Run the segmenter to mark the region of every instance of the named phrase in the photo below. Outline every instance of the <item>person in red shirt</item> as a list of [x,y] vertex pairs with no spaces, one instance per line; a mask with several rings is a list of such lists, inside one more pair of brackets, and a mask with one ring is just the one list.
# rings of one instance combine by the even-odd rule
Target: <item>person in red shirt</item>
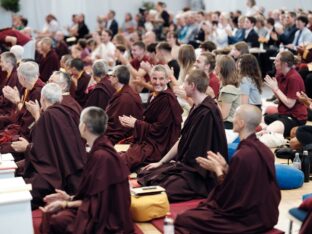
[[277,76],[272,78],[267,75],[265,78],[265,84],[270,87],[279,101],[278,108],[278,114],[265,115],[265,122],[268,126],[267,125],[267,130],[273,132],[284,134],[285,138],[290,135],[290,131],[293,127],[305,124],[307,119],[307,109],[302,103],[298,101],[296,94],[298,92],[305,91],[304,83],[303,80],[297,71],[293,68],[294,62],[294,56],[291,52],[287,51],[281,51],[276,57],[274,64],[275,64],[276,72]]
[[219,94],[220,86],[220,81],[216,75],[213,71],[215,67],[216,62],[215,55],[209,52],[204,52],[197,58],[195,64],[194,62],[194,66],[198,69],[202,69],[209,77],[209,86],[206,92],[207,94],[213,98],[218,98]]

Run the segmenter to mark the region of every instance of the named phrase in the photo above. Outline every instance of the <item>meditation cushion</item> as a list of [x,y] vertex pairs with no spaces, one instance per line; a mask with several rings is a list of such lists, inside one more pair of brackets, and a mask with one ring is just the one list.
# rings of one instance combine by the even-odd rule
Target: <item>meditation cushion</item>
[[276,164],[275,166],[276,170],[276,175],[278,186],[279,184],[280,189],[286,189],[284,190],[290,189],[294,189],[298,188],[302,186],[304,181],[304,175],[302,171],[295,168],[291,166],[287,165],[280,164]]
[[169,212],[169,203],[167,195],[164,191],[162,193],[151,195],[136,196],[132,195],[131,198],[131,208],[130,208],[133,220],[137,222],[143,222],[150,221],[150,220],[158,218],[163,217]]
[[268,106],[265,111],[266,114],[274,114],[278,113],[278,111],[277,106]]
[[238,147],[239,143],[234,143],[234,142],[230,144],[228,144],[228,160],[229,162],[236,151],[237,147]]

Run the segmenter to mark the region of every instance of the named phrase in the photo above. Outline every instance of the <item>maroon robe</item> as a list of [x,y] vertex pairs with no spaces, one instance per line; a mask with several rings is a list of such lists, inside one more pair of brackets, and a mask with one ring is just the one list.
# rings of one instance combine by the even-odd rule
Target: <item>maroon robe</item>
[[96,84],[96,85],[92,91],[88,94],[88,97],[86,103],[84,107],[95,106],[102,108],[104,110],[105,110],[108,104],[111,97],[112,97],[116,90],[113,87],[107,77],[103,77],[100,82]]
[[138,166],[142,166],[152,162],[157,162],[168,152],[178,139],[180,135],[182,119],[182,113],[183,111],[178,102],[176,97],[170,89],[168,89],[158,94],[152,101],[150,101],[143,115],[143,120],[136,120],[134,128],[134,144],[132,144],[126,153],[121,155],[126,162],[131,171],[135,170]]
[[23,176],[26,182],[32,184],[32,190],[31,192],[33,197],[32,204],[34,208],[43,204],[42,198],[50,193],[54,193],[56,189],[65,190],[68,194],[73,194],[77,193],[80,182],[80,177],[84,166],[85,152],[85,147],[80,135],[79,129],[73,118],[69,108],[61,104],[54,104],[41,114],[39,119],[34,126],[31,134],[32,146],[25,155],[25,167]]
[[312,229],[312,208],[309,212],[308,210],[308,214],[306,218],[302,224],[302,226],[301,226],[299,234],[310,234]]
[[41,56],[39,62],[38,61],[39,65],[40,76],[42,80],[42,81],[47,82],[51,75],[54,71],[58,71],[60,67],[59,57],[58,56],[54,50],[55,49],[51,49],[46,56],[46,57]]
[[[3,134],[5,132],[12,136],[16,139],[18,139],[18,136],[22,136],[28,140],[30,139],[30,131],[35,121],[33,117],[30,112],[27,111],[25,105],[24,105],[22,109],[15,115],[17,115],[15,123],[9,124],[11,125],[6,126],[6,128],[1,131],[0,130],[0,134]],[[25,98],[25,101],[33,101],[37,100],[39,102],[40,100],[41,90],[44,85],[44,83],[39,79],[38,79],[33,88],[33,89],[28,92],[28,95],[23,95],[22,99]],[[11,142],[3,142],[5,143],[0,143],[0,152],[3,153],[10,153],[15,152],[13,148],[11,146]]]
[[[13,28],[3,28],[5,29],[0,29],[0,43],[3,44],[8,44],[5,42],[5,38],[8,36],[11,36],[16,38],[17,40],[16,45],[20,45],[23,46],[31,40],[32,39],[19,31]],[[8,46],[12,46],[10,43]]]
[[0,129],[2,129],[9,124],[14,122],[14,118],[16,110],[16,106],[3,96],[2,92],[2,88],[5,86],[9,86],[13,88],[16,86],[20,94],[22,94],[23,88],[19,82],[18,79],[16,68],[15,67],[10,75],[10,76],[5,78],[3,83],[0,88],[1,89],[0,104]]
[[87,99],[87,96],[86,91],[88,87],[91,77],[90,75],[83,71],[77,82],[77,86],[73,85],[75,84],[73,82],[71,88],[70,92],[71,94],[75,99],[82,107],[84,106]]
[[117,153],[106,136],[102,135],[94,142],[91,150],[88,154],[87,161],[82,177],[81,184],[78,193],[74,199],[83,201],[81,205],[78,209],[68,209],[61,211],[50,217],[46,216],[43,221],[42,229],[44,233],[60,233],[91,234],[114,233],[134,233],[130,210],[130,197],[128,177],[129,172]]
[[209,192],[216,184],[216,179],[213,174],[201,168],[195,160],[198,156],[205,156],[208,150],[215,152],[220,152],[225,158],[227,161],[227,143],[223,123],[222,116],[218,107],[212,98],[206,97],[201,104],[192,109],[187,119],[181,132],[181,137],[178,146],[178,150],[176,158],[176,162],[166,164],[156,169],[142,172],[138,175],[138,182],[143,185],[159,185],[165,188],[169,199],[171,202],[178,201],[184,201],[199,198],[205,198]]
[[125,115],[128,116],[132,116],[137,119],[142,119],[143,109],[140,97],[129,85],[124,85],[122,89],[114,94],[110,100],[106,110],[109,118],[108,123],[106,134],[109,138],[113,144],[115,144],[124,139],[132,135],[133,129],[122,126],[119,120],[119,116]]
[[79,126],[80,118],[80,114],[82,110],[82,109],[78,102],[70,95],[63,95],[63,98],[61,104],[68,108],[68,110],[71,114],[73,118],[73,119],[77,126]]
[[228,173],[225,177],[224,181],[215,188],[210,194],[206,201],[202,203],[196,208],[187,211],[177,217],[175,223],[176,233],[265,233],[273,228],[277,222],[279,213],[278,207],[281,197],[280,190],[277,184],[275,174],[274,156],[270,149],[258,140],[254,133],[241,142],[230,163]]
[[58,55],[59,59],[60,60],[63,55],[70,54],[69,48],[68,48],[67,44],[63,41],[59,41],[56,46],[55,49],[56,54]]

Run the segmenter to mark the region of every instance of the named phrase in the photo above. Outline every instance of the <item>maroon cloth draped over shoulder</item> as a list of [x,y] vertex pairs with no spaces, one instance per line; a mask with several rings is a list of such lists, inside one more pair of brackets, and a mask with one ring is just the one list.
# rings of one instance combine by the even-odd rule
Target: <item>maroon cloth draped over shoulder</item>
[[130,116],[130,115],[137,119],[142,119],[143,109],[140,97],[129,85],[124,85],[122,89],[114,94],[110,100],[106,110],[109,118],[108,123],[106,134],[114,145],[121,140],[128,137],[132,135],[134,129],[123,127],[119,120],[119,116],[125,115]]
[[121,155],[131,170],[135,170],[139,166],[149,163],[159,161],[171,148],[179,138],[181,130],[182,116],[181,117],[183,111],[178,102],[176,97],[170,89],[168,89],[160,93],[150,101],[143,115],[143,120],[138,120],[135,122],[134,133],[134,144],[132,144],[126,153]]
[[270,149],[258,140],[254,133],[241,142],[230,163],[228,172],[223,183],[218,185],[210,194],[206,201],[202,203],[196,208],[189,210],[178,216],[175,222],[176,233],[264,233],[272,229],[277,222],[279,213],[278,207],[281,197],[280,191],[275,178],[274,156]]
[[[31,38],[29,37],[17,30],[12,28],[5,28],[0,30],[0,43],[7,44],[5,41],[5,39],[7,36],[11,36],[16,38],[17,40],[16,44],[19,45],[23,46],[31,40]],[[8,46],[12,46],[11,44]]]
[[60,60],[54,49],[51,49],[46,56],[46,57],[41,56],[39,62],[38,61],[39,65],[40,76],[43,82],[47,82],[51,75],[54,71],[58,71],[60,67],[60,63],[59,60]]
[[193,199],[206,197],[209,192],[216,184],[216,179],[213,174],[201,168],[197,163],[195,159],[199,156],[205,156],[208,150],[215,152],[220,152],[227,161],[227,143],[221,114],[214,100],[207,96],[200,105],[192,109],[187,119],[181,132],[181,138],[178,145],[178,152],[176,158],[177,162],[166,164],[161,167],[154,170],[144,171],[138,175],[140,184],[145,185],[159,185],[165,188],[170,201],[184,201]]
[[[77,82],[77,86],[76,88],[73,82],[71,88],[70,92],[71,94],[74,98],[80,105],[82,107],[84,106],[87,99],[87,96],[86,91],[88,87],[91,77],[91,76],[84,72],[83,72]],[[75,77],[74,79],[76,79]]]
[[61,104],[68,108],[68,110],[71,114],[73,118],[73,119],[77,126],[79,126],[80,118],[80,114],[82,110],[81,106],[79,104],[72,96],[68,95],[63,95],[63,98]]
[[108,104],[111,97],[112,97],[116,90],[113,87],[107,77],[103,77],[100,82],[96,84],[96,85],[92,91],[88,94],[88,97],[86,103],[84,107],[95,106],[102,108],[104,110],[105,110]]
[[[69,108],[61,104],[54,104],[44,111],[34,126],[31,135],[33,147],[25,154],[25,166],[24,177],[26,181],[32,182],[32,187],[33,201],[39,203],[44,196],[50,193],[53,193],[55,188],[64,190],[70,194],[74,194],[77,192],[80,181],[80,177],[84,166],[85,154],[85,148],[77,124],[73,118]],[[38,177],[39,176],[50,185],[50,186],[43,191],[42,185],[36,184],[32,177]],[[50,192],[48,188],[52,188]]]
[[[12,136],[19,135],[27,139],[28,140],[30,140],[30,131],[35,121],[33,117],[30,112],[27,111],[25,105],[24,105],[21,110],[17,113],[17,116],[15,121],[16,122],[9,125],[4,129],[0,132],[5,131],[9,132]],[[33,101],[37,100],[39,103],[41,94],[41,90],[44,85],[44,83],[39,79],[38,79],[34,86],[32,90],[29,91],[29,93],[26,98],[25,101]],[[3,153],[10,153],[14,152],[13,148],[11,146],[11,142],[9,142],[0,145],[0,152]],[[23,94],[25,90],[24,88],[23,92]]]
[[[77,196],[75,196],[75,200],[82,200],[82,205],[77,209],[69,209],[62,211],[57,214],[52,216],[49,221],[49,233],[101,234],[104,233],[133,233],[134,231],[130,211],[130,195],[128,177],[129,172],[110,142],[106,136],[102,135],[95,142],[91,150],[88,154],[88,159],[82,177],[82,179]],[[47,226],[45,223],[43,226]]]

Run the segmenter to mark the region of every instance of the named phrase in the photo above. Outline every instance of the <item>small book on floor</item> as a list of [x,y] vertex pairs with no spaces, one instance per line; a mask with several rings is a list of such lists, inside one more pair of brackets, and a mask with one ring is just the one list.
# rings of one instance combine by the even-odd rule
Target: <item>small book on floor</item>
[[131,187],[131,192],[134,196],[138,196],[149,195],[158,194],[162,192],[165,192],[165,189],[163,187],[159,186],[144,186],[146,187],[132,188]]

